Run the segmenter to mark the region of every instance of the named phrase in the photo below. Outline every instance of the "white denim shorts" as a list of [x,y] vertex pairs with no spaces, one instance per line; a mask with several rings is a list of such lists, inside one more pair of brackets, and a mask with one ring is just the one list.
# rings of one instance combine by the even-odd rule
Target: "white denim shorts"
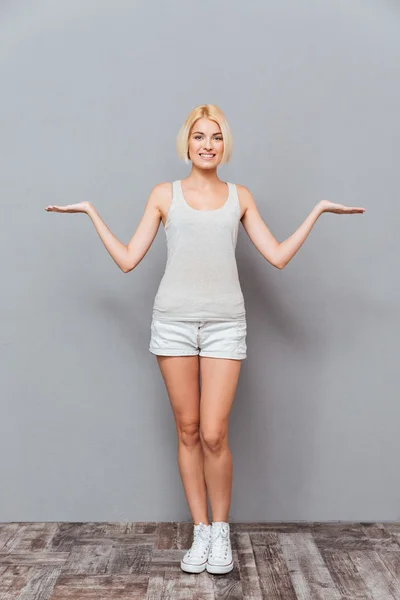
[[247,347],[246,343],[247,325],[246,320],[235,321],[231,320],[208,320],[190,321],[178,320],[170,321],[157,319],[153,314],[151,325],[151,336],[149,350],[152,354],[167,356],[197,355],[209,357],[226,358],[241,360],[247,358]]

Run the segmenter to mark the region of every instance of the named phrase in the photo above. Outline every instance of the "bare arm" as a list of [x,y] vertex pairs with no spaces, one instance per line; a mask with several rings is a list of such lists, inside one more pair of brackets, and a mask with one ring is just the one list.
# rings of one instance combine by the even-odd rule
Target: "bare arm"
[[316,204],[304,221],[292,235],[278,245],[278,264],[280,269],[284,268],[286,265],[298,251],[303,244],[317,220],[322,213],[319,205]]
[[83,202],[76,204],[61,206],[57,206],[51,205],[46,207],[46,211],[68,213],[75,213],[82,212],[88,214],[92,221],[106,249],[115,262],[125,274],[134,269],[143,258],[149,249],[157,233],[161,219],[160,204],[165,201],[170,192],[170,185],[168,182],[155,185],[146,203],[143,216],[135,232],[128,245],[126,245],[119,241],[106,225],[99,215],[94,206],[89,202]]
[[262,218],[257,208],[253,197],[248,189],[244,186],[238,185],[241,200],[245,207],[245,211],[242,220],[243,227],[253,243],[266,260],[279,269],[283,269],[286,265],[297,252],[307,237],[319,216],[323,212],[319,204],[316,205],[302,224],[291,236],[281,243],[277,241],[268,228]]
[[112,233],[99,216],[94,206],[90,205],[88,213],[105,247],[113,259],[125,274],[132,270],[139,264],[146,254],[155,238],[161,221],[161,214],[159,210],[159,202],[162,196],[165,184],[158,184],[153,189],[146,203],[143,216],[130,242],[126,245],[119,241]]

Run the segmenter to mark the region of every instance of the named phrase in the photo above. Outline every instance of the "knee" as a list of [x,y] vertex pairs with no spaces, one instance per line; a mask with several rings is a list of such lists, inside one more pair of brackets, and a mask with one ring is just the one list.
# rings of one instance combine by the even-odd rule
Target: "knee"
[[208,429],[200,431],[200,436],[201,442],[205,450],[214,453],[220,453],[223,448],[227,445],[227,431],[220,429]]
[[187,422],[185,423],[181,422],[177,424],[178,438],[180,442],[184,445],[189,447],[197,445],[199,442],[199,422],[196,421],[192,422]]

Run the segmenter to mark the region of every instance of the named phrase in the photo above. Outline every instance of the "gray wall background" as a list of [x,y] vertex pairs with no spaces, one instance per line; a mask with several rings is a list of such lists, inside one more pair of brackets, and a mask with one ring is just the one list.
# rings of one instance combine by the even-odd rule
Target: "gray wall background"
[[322,215],[297,255],[282,272],[263,259],[240,227],[237,258],[248,318],[248,359],[244,361],[230,421],[230,442],[235,466],[230,521],[321,520],[400,520],[398,351],[400,334],[399,311],[399,102],[400,10],[397,2],[364,0],[213,2],[103,0],[9,1],[0,4],[1,228],[2,286],[1,317],[0,521],[190,520],[176,460],[176,432],[171,408],[154,356],[148,352],[152,303],[166,263],[166,243],[162,225],[148,254],[135,270],[125,276],[109,257],[88,216],[47,213],[44,206],[91,200],[114,234],[126,244],[138,226],[148,194],[156,183],[186,177],[190,168],[176,158],[175,141],[178,128],[194,105],[214,102],[223,109],[233,129],[234,160],[219,170],[220,178],[249,186],[269,229],[282,242],[300,225],[320,198],[368,209],[364,215]]

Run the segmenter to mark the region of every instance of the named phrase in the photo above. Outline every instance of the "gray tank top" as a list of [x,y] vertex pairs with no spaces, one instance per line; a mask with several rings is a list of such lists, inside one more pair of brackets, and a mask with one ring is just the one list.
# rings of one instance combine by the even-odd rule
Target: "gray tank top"
[[240,206],[236,184],[228,182],[228,198],[221,208],[213,210],[199,210],[192,207],[187,203],[182,193],[181,180],[172,182],[172,198],[165,226],[167,245],[167,260],[165,270],[154,301],[153,314],[157,319],[194,321],[203,320],[246,320],[246,314],[243,296],[239,280],[235,254],[240,216]]

